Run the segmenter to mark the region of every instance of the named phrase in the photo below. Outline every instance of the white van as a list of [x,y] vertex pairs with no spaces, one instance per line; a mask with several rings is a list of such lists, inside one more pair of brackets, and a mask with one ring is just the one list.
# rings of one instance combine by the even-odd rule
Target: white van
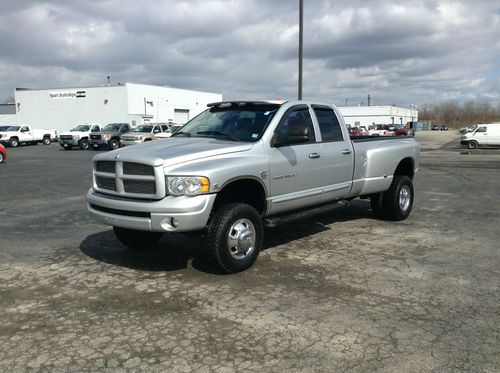
[[465,145],[470,149],[474,149],[480,146],[500,146],[500,123],[494,123],[492,124],[478,124],[476,128],[471,132],[466,133],[462,136],[460,144]]

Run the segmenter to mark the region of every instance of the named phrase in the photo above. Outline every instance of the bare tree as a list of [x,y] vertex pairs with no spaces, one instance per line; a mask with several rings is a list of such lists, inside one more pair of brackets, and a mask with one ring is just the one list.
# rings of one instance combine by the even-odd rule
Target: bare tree
[[430,120],[437,124],[445,124],[452,128],[457,128],[476,123],[488,123],[500,121],[500,101],[495,107],[490,103],[478,103],[471,101],[465,102],[460,104],[453,101],[450,101],[439,104],[428,104],[422,105],[419,111],[419,119],[424,120]]

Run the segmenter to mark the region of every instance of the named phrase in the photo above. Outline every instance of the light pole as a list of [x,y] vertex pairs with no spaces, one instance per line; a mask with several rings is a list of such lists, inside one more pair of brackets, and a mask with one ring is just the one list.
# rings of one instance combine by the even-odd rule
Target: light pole
[[303,0],[299,0],[299,61],[298,84],[298,100],[302,100],[302,81],[303,59]]

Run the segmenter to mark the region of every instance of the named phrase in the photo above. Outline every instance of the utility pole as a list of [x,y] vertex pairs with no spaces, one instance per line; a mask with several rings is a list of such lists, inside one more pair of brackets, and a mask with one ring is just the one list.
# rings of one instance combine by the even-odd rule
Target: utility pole
[[367,101],[367,106],[370,106],[371,102],[371,98],[372,98],[370,94],[368,94]]
[[302,100],[302,81],[303,59],[303,0],[299,0],[299,60],[298,83],[298,100]]
[[349,105],[348,104],[348,98],[345,98],[345,106]]

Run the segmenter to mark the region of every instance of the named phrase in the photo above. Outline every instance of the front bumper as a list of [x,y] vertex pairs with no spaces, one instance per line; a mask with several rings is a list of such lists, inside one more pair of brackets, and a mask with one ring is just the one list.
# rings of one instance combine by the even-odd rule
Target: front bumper
[[90,140],[90,144],[95,148],[104,147],[108,146],[108,140],[101,139],[99,140]]
[[181,232],[202,230],[207,224],[216,194],[208,194],[191,197],[180,197],[168,196],[159,201],[143,200],[133,200],[110,196],[95,192],[92,187],[87,194],[88,210],[91,216],[101,222],[108,225],[138,230],[162,232]]
[[470,140],[461,140],[460,143],[460,145],[468,145],[469,141]]
[[121,145],[125,146],[129,145],[140,144],[144,142],[144,140],[125,140],[121,139],[120,142]]
[[59,139],[59,145],[63,147],[69,145],[73,146],[77,146],[79,145],[79,141],[74,139],[73,140],[65,139],[63,140]]

